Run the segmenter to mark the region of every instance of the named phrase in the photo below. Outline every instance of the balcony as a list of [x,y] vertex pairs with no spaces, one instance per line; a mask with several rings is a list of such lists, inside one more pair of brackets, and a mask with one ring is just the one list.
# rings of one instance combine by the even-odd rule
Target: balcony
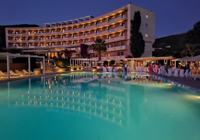
[[107,42],[112,42],[122,40],[124,40],[128,38],[125,36],[117,36],[119,37],[115,37],[108,39],[105,40],[107,44]]
[[124,45],[120,46],[107,48],[107,51],[116,51],[129,49],[128,46],[129,45]]
[[[120,55],[122,56],[115,56],[105,57],[101,57],[102,60],[116,60],[125,59],[126,56],[124,55]],[[93,57],[90,59],[98,59],[98,57]]]
[[115,60],[118,59],[116,60],[123,59],[125,58],[125,55],[120,55],[122,56],[115,56],[105,57],[101,57],[102,60]]
[[88,53],[94,53],[94,51],[92,50],[88,50]]
[[101,23],[97,23],[99,24],[96,24],[96,28],[97,27],[101,26]]
[[[20,42],[20,43],[23,42],[23,43],[30,42],[42,42],[47,41],[51,42],[56,41],[71,40],[78,39],[83,39],[89,37],[94,37],[100,35],[102,35],[110,33],[119,31],[124,30],[127,28],[124,26],[120,26],[109,30],[102,31],[97,33],[88,34],[86,35],[82,35],[74,37],[67,37],[61,38],[45,39],[38,39],[32,40],[34,39],[28,40],[9,40],[7,41],[11,43]],[[107,39],[106,38],[106,42],[118,41],[119,40],[126,39],[126,36],[120,36],[118,37],[114,37]]]
[[[9,36],[28,36],[35,35],[33,36],[40,35],[47,35],[58,34],[71,33],[79,31],[83,31],[89,29],[91,29],[99,27],[103,27],[103,26],[112,24],[113,22],[117,22],[123,20],[127,19],[126,18],[126,16],[120,16],[116,18],[111,20],[96,24],[97,25],[86,26],[86,27],[70,30],[60,31],[56,32],[58,31],[53,32],[49,32],[37,33],[29,33],[31,32],[27,33],[21,33],[15,34],[17,33],[6,34]],[[113,31],[108,31],[111,32]],[[125,26],[124,28],[126,28]]]

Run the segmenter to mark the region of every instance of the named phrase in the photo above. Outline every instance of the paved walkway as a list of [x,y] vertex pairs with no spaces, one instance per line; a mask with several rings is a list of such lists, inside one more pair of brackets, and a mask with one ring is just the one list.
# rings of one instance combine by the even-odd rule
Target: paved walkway
[[151,74],[165,78],[166,78],[174,82],[180,83],[182,86],[188,87],[188,86],[194,89],[195,91],[200,92],[200,79],[195,80],[197,81],[191,80],[185,77],[181,77],[167,76],[163,76],[153,72],[149,72],[149,74]]
[[35,78],[43,76],[48,76],[58,74],[62,74],[67,73],[70,71],[66,71],[64,72],[55,72],[43,74],[29,76],[25,76],[19,77],[14,78],[14,77],[10,79],[4,78],[0,79],[0,83],[2,83],[14,81],[27,79],[31,78]]

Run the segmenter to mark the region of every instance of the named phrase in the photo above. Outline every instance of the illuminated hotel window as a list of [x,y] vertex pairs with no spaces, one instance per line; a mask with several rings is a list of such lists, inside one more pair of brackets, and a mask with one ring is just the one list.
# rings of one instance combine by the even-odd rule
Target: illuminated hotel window
[[148,18],[148,15],[146,15],[146,18]]
[[108,57],[110,57],[110,54],[108,54]]
[[145,37],[148,37],[148,34],[145,34]]

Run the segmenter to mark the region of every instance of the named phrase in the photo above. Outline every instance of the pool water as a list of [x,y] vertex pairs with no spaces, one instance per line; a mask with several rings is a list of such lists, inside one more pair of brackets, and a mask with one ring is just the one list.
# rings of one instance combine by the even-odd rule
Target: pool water
[[104,73],[82,72],[75,72],[64,74],[37,78],[0,84],[0,140],[89,140],[200,140],[200,97],[199,93],[193,91],[174,84],[174,83],[146,73]]

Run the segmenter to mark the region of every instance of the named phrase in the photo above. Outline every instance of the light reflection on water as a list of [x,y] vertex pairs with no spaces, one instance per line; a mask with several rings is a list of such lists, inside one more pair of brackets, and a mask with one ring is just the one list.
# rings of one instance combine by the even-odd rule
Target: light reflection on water
[[[109,139],[137,139],[144,140],[148,139],[177,140],[186,140],[190,139],[195,140],[200,138],[198,131],[200,127],[200,112],[200,99],[198,94],[188,89],[180,87],[158,77],[150,75],[146,73],[111,73],[76,72],[65,74],[38,78],[8,83],[0,85],[0,139],[4,140],[17,139],[44,139],[42,140],[67,139]],[[9,135],[10,132],[14,135]]]

